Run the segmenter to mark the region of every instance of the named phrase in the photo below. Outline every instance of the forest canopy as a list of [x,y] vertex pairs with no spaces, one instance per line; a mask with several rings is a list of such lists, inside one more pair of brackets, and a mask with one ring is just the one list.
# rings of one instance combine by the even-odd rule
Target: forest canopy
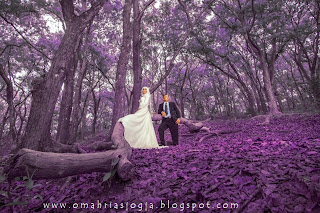
[[[14,0],[0,2],[1,35],[0,39],[1,89],[0,111],[2,120],[0,134],[15,131],[18,136],[26,129],[28,117],[32,114],[32,93],[37,86],[37,79],[58,77],[49,84],[55,89],[48,88],[44,92],[43,97],[53,96],[45,102],[51,106],[42,105],[49,113],[47,119],[52,121],[51,131],[59,136],[59,128],[66,128],[61,123],[64,116],[73,125],[69,131],[74,134],[113,128],[116,119],[126,114],[134,112],[137,108],[139,93],[142,86],[150,86],[155,107],[161,102],[163,93],[170,94],[171,100],[176,102],[184,117],[199,120],[222,115],[243,115],[272,114],[282,112],[301,112],[319,109],[320,97],[319,28],[319,0],[289,1],[244,1],[227,1],[223,0],[209,1],[165,1],[132,1],[126,0],[100,1],[96,0],[54,1],[31,1]],[[8,96],[6,86],[12,90]],[[118,111],[114,112],[116,103]],[[13,117],[8,120],[10,112]]]

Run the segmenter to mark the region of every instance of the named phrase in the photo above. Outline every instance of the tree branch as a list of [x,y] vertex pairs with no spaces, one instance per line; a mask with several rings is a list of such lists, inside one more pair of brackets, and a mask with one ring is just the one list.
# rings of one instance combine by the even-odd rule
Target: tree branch
[[7,87],[12,87],[12,83],[6,74],[2,65],[1,63],[0,66],[0,75],[7,85]]
[[87,23],[88,22],[94,17],[96,16],[101,8],[104,4],[105,0],[98,0],[93,2],[91,8],[86,11],[80,15],[81,19],[85,22]]
[[73,0],[60,0],[60,3],[61,7],[64,20],[68,23],[71,23],[74,17],[76,17],[76,15],[74,13],[74,9]]
[[0,56],[2,56],[2,55],[8,47],[21,47],[24,45],[20,44],[22,45],[9,44],[7,45],[6,45],[4,49],[1,51]]
[[46,55],[46,54],[36,47],[29,41],[28,40],[28,39],[24,37],[20,31],[16,28],[12,22],[11,22],[5,17],[1,14],[0,13],[0,17],[6,22],[13,27],[18,34],[33,48],[40,53],[46,57],[44,58],[50,59],[48,60],[53,60]]
[[151,0],[145,4],[139,14],[137,18],[138,18],[139,22],[140,22],[146,9],[156,0]]
[[101,68],[94,64],[90,63],[90,65],[98,69],[102,75],[104,77],[105,77],[115,92],[115,86],[114,85],[111,81],[109,77],[105,74]]
[[[190,27],[189,29],[183,37],[182,39],[182,43],[180,44],[178,48],[175,52],[173,56],[170,61],[169,66],[165,73],[165,75],[160,78],[159,82],[153,87],[150,90],[151,95],[162,83],[169,75],[174,66],[174,63],[173,63],[176,58],[185,44],[188,37],[191,33],[193,29]],[[211,0],[203,9],[199,14],[195,21],[192,25],[198,21],[203,13],[209,8],[211,4],[214,0]]]

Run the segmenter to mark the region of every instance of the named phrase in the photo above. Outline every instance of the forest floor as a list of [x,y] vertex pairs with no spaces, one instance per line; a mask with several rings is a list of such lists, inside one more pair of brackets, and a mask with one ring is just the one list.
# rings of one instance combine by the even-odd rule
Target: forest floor
[[[189,133],[187,127],[179,125],[179,145],[161,149],[134,149],[130,160],[134,165],[135,172],[131,180],[123,183],[116,176],[102,184],[104,173],[96,173],[73,176],[66,183],[67,178],[34,181],[33,187],[28,191],[23,181],[15,181],[10,188],[21,186],[11,192],[12,199],[17,198],[23,201],[30,199],[27,205],[13,206],[13,212],[147,212],[199,212],[320,212],[320,115],[302,114],[292,114],[271,119],[269,124],[261,125],[264,119],[217,119],[203,123],[213,131],[228,130],[242,130],[238,132],[216,136],[212,136],[199,143],[204,133]],[[0,205],[9,202],[4,192],[0,196]],[[9,185],[4,181],[0,186],[0,191],[6,191]],[[90,141],[104,140],[102,134],[87,140]],[[0,211],[9,212],[9,207],[0,207]],[[166,139],[171,140],[170,131],[166,130]],[[47,203],[50,207],[44,209],[43,203]],[[158,124],[155,128],[157,136]],[[51,203],[58,204],[55,208]],[[62,211],[65,203],[67,208]]]

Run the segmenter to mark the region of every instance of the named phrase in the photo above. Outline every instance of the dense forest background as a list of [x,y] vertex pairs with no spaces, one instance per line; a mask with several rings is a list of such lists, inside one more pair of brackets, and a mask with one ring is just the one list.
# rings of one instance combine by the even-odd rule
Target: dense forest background
[[[87,0],[0,0],[0,212],[62,212],[56,208],[67,208],[69,212],[79,212],[80,204],[114,203],[154,203],[157,207],[147,212],[178,212],[174,205],[162,208],[162,202],[181,203],[201,203],[212,201],[212,209],[196,208],[195,212],[320,212],[320,0]],[[181,112],[181,122],[179,126],[179,145],[173,146],[168,129],[164,139],[169,145],[150,149],[134,149],[124,138],[124,127],[117,119],[137,111],[143,85],[149,87],[155,112],[162,101],[163,94],[169,94],[170,100],[176,103]],[[162,118],[161,114],[152,114],[152,121],[156,132]],[[135,205],[128,212],[138,211]],[[101,212],[99,208],[89,212]],[[111,208],[110,212],[119,211]]]
[[215,0],[195,1],[185,0],[171,1],[161,0],[139,1],[135,0],[113,1],[86,0],[34,1],[11,0],[0,2],[0,72],[1,76],[0,81],[0,138],[7,136],[26,147],[40,150],[50,134],[57,141],[63,143],[72,143],[79,137],[99,131],[107,131],[111,133],[118,118],[136,111],[142,86],[150,86],[155,110],[162,101],[162,94],[168,93],[172,101],[176,102],[182,113],[183,117],[194,120],[202,120],[219,116],[253,116],[261,114],[273,114],[288,112],[302,112],[319,110],[320,102],[320,57],[319,48],[320,0],[289,1],[266,0]]

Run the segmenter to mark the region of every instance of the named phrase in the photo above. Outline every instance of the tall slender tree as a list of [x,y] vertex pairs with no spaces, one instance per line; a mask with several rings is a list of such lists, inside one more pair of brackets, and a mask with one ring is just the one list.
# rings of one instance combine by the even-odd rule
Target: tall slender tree
[[133,51],[133,62],[132,60],[133,68],[134,81],[132,95],[133,95],[131,113],[133,113],[137,111],[139,105],[138,101],[140,97],[140,93],[142,86],[142,75],[141,58],[140,54],[141,50],[141,22],[143,15],[145,11],[155,0],[151,0],[147,2],[141,10],[140,9],[138,0],[132,0],[133,12],[134,19],[133,22],[133,29],[132,27],[133,35],[132,39],[133,41],[133,45],[132,43]]
[[132,0],[126,0],[123,9],[123,19],[122,30],[123,28],[122,42],[120,50],[120,54],[117,65],[116,77],[115,90],[115,96],[113,109],[112,124],[110,129],[109,136],[112,134],[114,127],[116,123],[119,118],[124,116],[125,112],[125,99],[126,95],[125,86],[126,81],[127,65],[129,60],[131,43],[132,39],[132,29],[131,25],[130,18],[132,7]]

